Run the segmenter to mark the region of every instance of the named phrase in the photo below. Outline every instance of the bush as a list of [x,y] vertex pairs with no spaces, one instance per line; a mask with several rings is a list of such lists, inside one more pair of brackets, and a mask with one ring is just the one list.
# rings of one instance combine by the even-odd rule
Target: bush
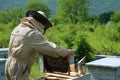
[[111,34],[110,37],[111,40],[114,41],[120,42],[120,33],[119,32],[115,32]]
[[20,21],[20,20],[23,16],[23,10],[20,8],[15,8],[11,10],[8,10],[0,11],[0,23],[5,23],[6,24],[12,21],[12,20],[19,21]]
[[9,24],[2,24],[1,22],[0,27],[0,31],[1,29],[0,36],[0,48],[3,48],[8,47],[10,35],[13,29],[17,24],[18,26],[18,21],[16,21],[12,20],[14,21],[7,23]]
[[1,34],[0,41],[0,48],[4,48],[8,47],[9,39],[9,35],[2,35],[5,33],[1,33],[0,36]]
[[119,32],[120,34],[120,22],[118,22],[117,25],[117,32]]
[[86,62],[87,62],[91,61],[95,59],[94,55],[94,51],[93,50],[86,40],[87,39],[83,36],[81,36],[81,39],[79,43],[78,42],[78,47],[76,52],[75,55],[75,63],[76,63],[81,59],[84,57],[86,57]]
[[120,11],[117,11],[112,14],[114,15],[111,15],[111,20],[115,22],[119,22],[120,20]]
[[102,23],[106,23],[111,20],[110,19],[110,18],[113,13],[114,12],[107,12],[109,13],[104,13],[99,16],[99,22]]

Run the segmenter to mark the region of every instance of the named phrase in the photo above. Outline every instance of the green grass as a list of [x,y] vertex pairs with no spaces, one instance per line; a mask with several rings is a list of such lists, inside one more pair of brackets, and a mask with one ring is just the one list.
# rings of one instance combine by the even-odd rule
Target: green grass
[[38,78],[46,75],[45,74],[44,72],[40,72],[39,65],[40,65],[38,60],[37,58],[33,65],[31,71],[30,76],[30,80],[32,80],[36,78]]

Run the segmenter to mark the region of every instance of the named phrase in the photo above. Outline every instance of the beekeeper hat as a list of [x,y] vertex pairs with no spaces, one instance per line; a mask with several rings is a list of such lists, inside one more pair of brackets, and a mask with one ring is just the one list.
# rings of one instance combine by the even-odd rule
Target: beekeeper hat
[[30,17],[32,17],[36,20],[41,23],[47,28],[51,27],[52,25],[52,24],[47,18],[44,12],[40,11],[30,10],[26,12],[26,17],[32,16]]

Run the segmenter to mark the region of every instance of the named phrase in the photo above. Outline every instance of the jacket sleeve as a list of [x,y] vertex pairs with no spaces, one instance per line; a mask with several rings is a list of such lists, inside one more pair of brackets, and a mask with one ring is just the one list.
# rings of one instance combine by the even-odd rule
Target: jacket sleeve
[[44,37],[41,33],[37,32],[32,42],[32,48],[36,49],[38,51],[43,53],[43,54],[55,57],[63,56],[62,57],[68,56],[66,55],[70,52],[69,51],[68,49],[57,46],[55,43],[51,42],[50,42],[44,38]]

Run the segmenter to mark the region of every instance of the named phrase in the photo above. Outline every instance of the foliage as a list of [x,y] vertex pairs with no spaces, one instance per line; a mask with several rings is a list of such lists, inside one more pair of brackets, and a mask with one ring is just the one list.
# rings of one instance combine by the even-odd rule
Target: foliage
[[[69,46],[66,48],[71,48],[69,49],[73,48],[73,47],[75,44],[76,32],[75,33],[76,29],[75,31],[74,26],[71,25],[69,26],[70,28],[69,32],[68,32],[65,34],[64,35],[62,38],[62,40]],[[72,30],[71,31],[71,29],[72,29]]]
[[111,20],[115,22],[119,22],[120,20],[120,11],[116,11],[116,13],[115,11],[111,17]]
[[22,12],[22,9],[21,8],[17,8],[15,9],[7,11],[9,10],[3,11],[1,11],[0,14],[0,37],[1,35],[0,40],[0,46],[1,48],[8,47],[9,39],[10,34],[13,28],[17,25],[20,20],[20,19],[23,15],[24,14],[20,12]]
[[0,11],[0,23],[5,23],[6,24],[12,21],[12,20],[19,21],[20,19],[23,15],[22,11],[23,12],[24,11],[20,8],[16,8],[11,10]]
[[86,57],[86,62],[87,62],[91,61],[95,59],[94,51],[87,41],[86,42],[86,38],[83,36],[85,35],[81,36],[80,42],[78,42],[77,49],[75,56],[75,61],[76,63],[81,59],[84,57]]
[[99,16],[99,22],[102,23],[106,23],[111,20],[110,19],[110,18],[113,13],[114,12],[106,12],[108,13],[104,13]]
[[93,15],[95,16],[91,15],[93,16],[88,16],[88,21],[93,24],[97,21],[95,20],[98,20],[98,16]]
[[58,6],[57,2],[55,1],[57,0],[41,0],[45,2],[46,2],[46,3],[51,11],[51,16],[54,16],[56,13],[56,9]]
[[[111,36],[110,34],[109,38],[111,41],[120,42],[120,32],[119,31],[120,27],[120,23],[118,22],[115,26],[111,28],[111,33],[110,31]],[[114,28],[114,29],[113,30],[113,28]]]
[[117,23],[117,29],[116,27],[117,32],[119,32],[120,34],[120,22]]
[[36,1],[30,1],[30,2],[26,4],[26,11],[31,10],[41,11],[45,12],[47,17],[50,17],[50,10],[45,2],[42,2],[38,0]]
[[62,20],[63,21],[64,19],[65,22],[69,22],[69,21],[73,23],[76,23],[80,21],[85,21],[87,17],[87,2],[88,4],[87,0],[67,0],[61,1],[63,0],[57,0],[58,4],[57,15],[58,19]]
[[[93,33],[88,35],[88,41],[89,43],[95,51],[96,54],[105,54],[109,55],[107,54],[111,55],[114,54],[118,54],[119,56],[120,52],[119,48],[120,49],[119,43],[120,39],[119,41],[117,35],[119,35],[119,33],[117,31],[118,26],[116,26],[116,23],[111,23],[111,25],[109,26],[99,24],[101,25],[99,25],[95,28]],[[114,39],[115,36],[117,39]],[[113,51],[110,51],[111,50]]]
[[[57,45],[65,47],[69,47],[68,46],[64,40],[63,39],[64,36],[65,38],[66,34],[69,34],[70,29],[71,28],[67,26],[69,25],[65,25],[61,24],[60,25],[54,26],[47,30],[45,35],[48,40],[51,41],[55,42]],[[63,27],[65,28],[62,28]]]
[[9,42],[9,38],[12,30],[18,23],[17,21],[13,21],[7,24],[0,23],[0,37],[1,35],[0,40],[0,47],[3,48],[8,47]]

